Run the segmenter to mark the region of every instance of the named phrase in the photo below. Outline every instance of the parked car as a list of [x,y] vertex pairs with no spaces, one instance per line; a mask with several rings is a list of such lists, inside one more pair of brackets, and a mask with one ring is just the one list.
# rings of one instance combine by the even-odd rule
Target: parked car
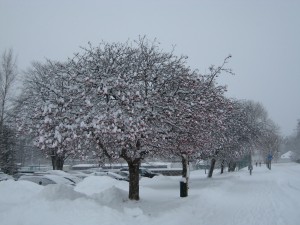
[[13,177],[9,175],[2,172],[0,172],[0,181],[11,180],[13,179]]
[[114,173],[116,173],[122,176],[130,178],[129,177],[129,172],[127,171],[114,171]]
[[21,176],[28,175],[33,175],[33,172],[18,172],[13,175],[14,180],[18,180]]
[[70,180],[72,182],[76,183],[76,184],[82,181],[82,179],[69,173],[59,170],[49,170],[45,172],[47,173],[60,176],[65,178],[66,179]]
[[145,168],[141,167],[139,170],[141,176],[145,177],[152,178],[155,176],[161,175],[157,173],[155,173]]
[[[129,178],[127,174],[126,173],[120,174],[122,173],[112,172],[96,172],[92,173],[92,175],[97,176],[108,176],[117,180],[120,180],[129,181]],[[121,172],[120,170],[119,172]]]
[[75,186],[76,183],[75,182],[60,176],[51,174],[47,174],[41,175],[43,174],[37,175],[25,175],[21,176],[18,180],[23,180],[33,182],[37,184],[45,186],[51,184],[62,184],[70,186]]
[[[146,168],[142,167],[141,168],[140,166],[139,171],[140,176],[144,177],[153,178],[153,177],[158,175],[160,174],[154,173]],[[128,171],[128,168],[121,168],[120,171]]]
[[[116,171],[114,172],[120,175],[128,178],[129,181],[129,171],[126,171],[122,170],[124,171],[118,170],[120,171]],[[139,180],[140,180],[142,176],[139,174]]]
[[70,170],[69,172],[68,170],[68,173],[79,178],[83,180],[85,178],[90,176],[90,174],[85,173],[81,171],[74,170]]
[[111,177],[117,180],[121,180],[130,182],[129,181],[129,177],[125,174],[119,174],[116,172],[107,172],[107,176]]

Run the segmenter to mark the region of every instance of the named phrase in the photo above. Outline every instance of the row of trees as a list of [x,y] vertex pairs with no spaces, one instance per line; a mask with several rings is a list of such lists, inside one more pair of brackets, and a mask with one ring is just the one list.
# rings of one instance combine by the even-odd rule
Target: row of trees
[[160,49],[157,41],[150,42],[144,37],[132,43],[101,43],[97,48],[91,45],[64,62],[47,61],[46,63],[34,63],[26,73],[23,91],[14,108],[14,113],[19,134],[30,134],[34,137],[35,143],[52,161],[53,169],[62,169],[64,162],[68,157],[83,158],[91,154],[101,161],[122,159],[127,162],[130,174],[129,191],[129,199],[139,200],[139,166],[144,159],[153,157],[166,158],[181,158],[186,187],[188,183],[188,165],[190,160],[201,159],[211,159],[210,177],[212,176],[214,165],[217,160],[231,165],[237,160],[249,155],[253,149],[260,147],[269,153],[276,150],[274,139],[279,140],[275,125],[269,120],[265,111],[261,105],[253,102],[229,99],[224,96],[226,88],[217,84],[216,79],[222,72],[233,73],[225,67],[230,57],[226,58],[221,66],[210,66],[209,74],[203,75],[188,67],[184,56],[178,57],[171,52],[165,52]]
[[283,148],[284,152],[291,151],[292,151],[291,159],[294,161],[299,162],[300,162],[300,120],[298,120],[298,121],[295,132],[294,134],[288,137],[284,140]]

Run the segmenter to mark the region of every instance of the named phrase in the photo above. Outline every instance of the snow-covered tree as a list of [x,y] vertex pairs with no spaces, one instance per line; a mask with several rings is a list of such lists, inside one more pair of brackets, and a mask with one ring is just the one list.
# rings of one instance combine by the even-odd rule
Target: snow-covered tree
[[74,71],[77,75],[76,79],[82,83],[81,92],[87,108],[79,125],[89,138],[93,138],[97,143],[100,154],[112,160],[122,158],[128,163],[130,176],[129,189],[129,199],[139,200],[139,165],[147,157],[158,155],[171,154],[162,147],[162,141],[169,128],[167,124],[172,118],[166,120],[166,114],[171,114],[177,110],[176,99],[176,91],[178,78],[185,77],[187,81],[193,72],[186,66],[185,57],[177,57],[172,53],[166,53],[160,50],[157,41],[151,42],[142,38],[135,42],[122,44],[118,43],[109,44],[103,43],[98,47],[89,46],[83,53],[79,54],[72,60]]
[[57,169],[62,170],[64,162],[68,157],[79,157],[83,155],[82,145],[76,120],[80,113],[76,111],[79,97],[75,84],[72,77],[69,73],[65,64],[48,61],[44,64],[38,63],[33,63],[32,68],[27,71],[23,91],[18,101],[19,103],[15,110],[18,111],[18,118],[19,130],[22,132],[30,132],[35,138],[35,145],[41,149],[47,157],[51,158],[53,169]]
[[211,157],[211,165],[208,177],[212,176],[213,171],[216,160],[221,160],[221,169],[223,170],[226,161],[230,171],[234,171],[236,166],[236,162],[248,156],[251,164],[251,158],[252,152],[256,149],[266,149],[266,143],[271,143],[267,141],[271,134],[272,133],[270,129],[272,122],[268,117],[264,108],[261,104],[250,101],[246,101],[230,100],[230,105],[229,110],[225,111],[225,120],[223,120],[223,126],[226,128],[222,130],[215,130],[214,134],[218,134],[214,141],[210,143],[216,147],[216,150]]
[[261,148],[261,153],[264,157],[268,168],[271,169],[271,165],[272,159],[277,158],[278,158],[279,149],[282,142],[282,138],[279,133],[279,129],[277,125],[271,120],[267,120],[267,123],[265,129],[260,138],[259,144],[260,150]]
[[230,171],[234,171],[236,166],[236,161],[241,160],[244,156],[249,154],[250,149],[253,147],[254,141],[252,134],[253,134],[257,131],[253,131],[254,127],[250,125],[254,123],[249,123],[247,114],[248,112],[244,106],[242,102],[235,100],[231,100],[231,105],[232,105],[231,109],[227,112],[227,116],[224,122],[226,129],[224,136],[225,140],[224,141],[220,153],[219,151],[218,159],[222,160],[221,164],[222,170],[226,162],[227,162]]
[[181,158],[182,162],[183,171],[182,175],[187,186],[188,184],[188,173],[187,169],[190,158],[203,158],[213,154],[214,150],[212,144],[215,140],[217,133],[221,133],[224,128],[223,121],[226,115],[227,102],[224,96],[225,87],[216,85],[215,80],[216,75],[219,73],[225,64],[228,58],[226,58],[222,67],[218,67],[219,69],[217,73],[214,69],[210,75],[202,76],[195,74],[186,78],[180,77],[179,82],[178,82],[171,100],[165,101],[174,105],[171,111],[167,111],[167,117],[164,121],[169,128],[166,133],[165,144],[164,148],[167,148],[171,154]]

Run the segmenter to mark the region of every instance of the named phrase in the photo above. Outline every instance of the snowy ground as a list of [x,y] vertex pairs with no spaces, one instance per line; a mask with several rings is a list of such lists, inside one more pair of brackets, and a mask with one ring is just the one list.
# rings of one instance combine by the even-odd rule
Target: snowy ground
[[217,174],[211,179],[206,179],[203,171],[195,171],[191,172],[189,198],[179,198],[179,183],[180,177],[156,177],[152,179],[142,178],[140,190],[141,201],[133,202],[127,200],[128,182],[114,180],[108,177],[89,177],[77,185],[75,189],[63,186],[49,185],[45,187],[24,181],[8,181],[0,182],[0,225],[104,225],[108,224],[117,225],[127,224],[134,225],[148,224],[165,225],[187,224],[192,225],[271,225],[295,225],[300,224],[300,165],[291,163],[272,165],[272,172],[263,167],[255,167],[251,177],[246,169],[233,173]]

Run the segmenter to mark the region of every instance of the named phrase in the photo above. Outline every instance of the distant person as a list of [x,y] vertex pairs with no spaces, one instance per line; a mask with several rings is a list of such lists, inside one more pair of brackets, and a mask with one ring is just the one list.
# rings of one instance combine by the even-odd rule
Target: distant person
[[258,163],[257,161],[256,164],[256,168],[258,164]]

